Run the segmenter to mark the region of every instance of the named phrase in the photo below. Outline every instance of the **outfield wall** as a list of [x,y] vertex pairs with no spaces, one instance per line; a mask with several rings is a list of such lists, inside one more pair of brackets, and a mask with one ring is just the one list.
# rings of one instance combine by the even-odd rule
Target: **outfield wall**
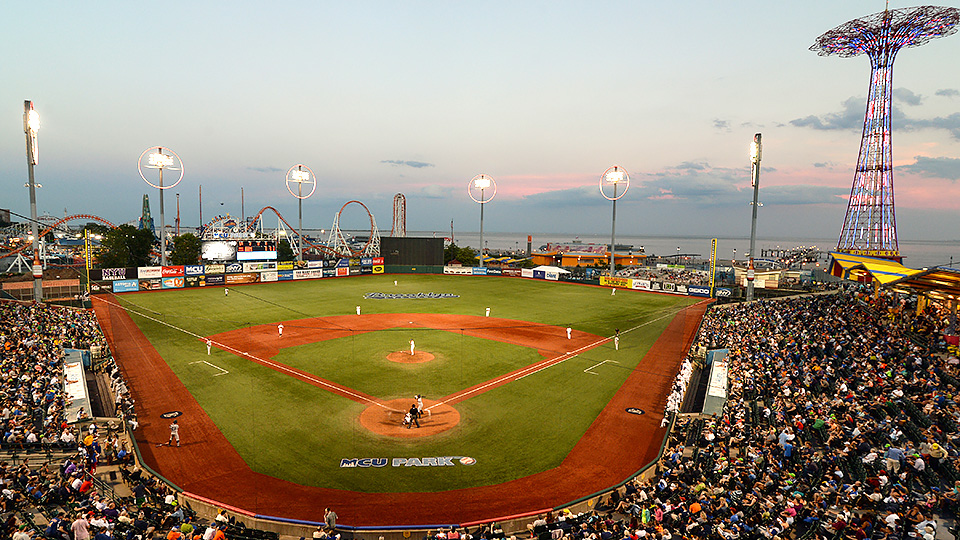
[[555,271],[513,268],[426,265],[385,265],[383,256],[320,261],[260,262],[237,262],[221,264],[90,269],[91,293],[115,293],[205,287],[223,287],[235,285],[378,274],[432,274],[480,276],[515,277],[553,281],[570,281],[586,284],[598,284],[605,287],[646,291],[698,297],[731,298],[734,293],[733,289],[646,279],[601,276],[598,280],[585,280]]

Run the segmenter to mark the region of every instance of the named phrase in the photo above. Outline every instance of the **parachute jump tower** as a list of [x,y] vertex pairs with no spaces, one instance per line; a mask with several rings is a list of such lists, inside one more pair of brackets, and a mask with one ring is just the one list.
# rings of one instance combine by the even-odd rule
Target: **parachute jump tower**
[[895,219],[891,131],[891,101],[893,86],[893,65],[896,55],[902,48],[919,47],[934,39],[955,33],[960,19],[960,10],[951,7],[917,6],[880,12],[847,22],[821,35],[809,49],[823,56],[851,57],[866,54],[872,63],[867,102],[858,161],[845,217],[837,248],[841,252],[900,260]]

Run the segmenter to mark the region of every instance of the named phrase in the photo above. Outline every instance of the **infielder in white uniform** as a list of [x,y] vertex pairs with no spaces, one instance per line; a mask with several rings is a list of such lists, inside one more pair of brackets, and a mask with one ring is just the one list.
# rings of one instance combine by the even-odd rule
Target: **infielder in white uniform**
[[410,342],[410,354],[413,355],[415,354],[415,343],[413,339],[411,339]]
[[178,448],[180,445],[179,428],[178,421],[174,420],[170,427],[170,437],[167,444],[170,447],[175,438]]

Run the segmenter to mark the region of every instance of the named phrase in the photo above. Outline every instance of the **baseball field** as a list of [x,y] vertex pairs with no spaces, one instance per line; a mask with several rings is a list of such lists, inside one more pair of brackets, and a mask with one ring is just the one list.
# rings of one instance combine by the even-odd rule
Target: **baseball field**
[[[594,287],[515,278],[414,275],[383,275],[241,286],[160,291],[101,297],[94,305],[137,400],[142,428],[136,438],[148,463],[182,488],[262,513],[309,520],[313,508],[338,502],[341,518],[358,524],[420,522],[459,522],[451,508],[414,517],[384,515],[375,501],[396,501],[402,494],[433,495],[446,493],[458,501],[564,470],[591,431],[598,430],[603,441],[630,424],[646,434],[642,447],[628,439],[601,443],[591,476],[610,485],[607,469],[621,476],[624,465],[604,463],[604,451],[612,458],[629,453],[647,456],[659,446],[658,429],[667,392],[702,312],[691,298]],[[402,423],[417,394],[423,395],[420,428]],[[157,447],[167,442],[171,417],[180,423],[181,448]],[[561,491],[543,500],[545,507],[577,498]],[[621,405],[626,386],[631,388],[631,415]],[[580,483],[581,496],[606,486]],[[643,464],[633,461],[624,466],[631,472]],[[358,498],[356,510],[347,505],[350,497]],[[287,498],[271,502],[278,490]]]

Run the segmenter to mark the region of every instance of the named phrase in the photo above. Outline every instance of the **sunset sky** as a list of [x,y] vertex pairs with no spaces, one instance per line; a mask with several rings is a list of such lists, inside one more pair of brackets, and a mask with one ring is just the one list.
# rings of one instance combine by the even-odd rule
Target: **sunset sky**
[[[381,230],[390,230],[393,194],[407,196],[407,230],[448,231],[451,218],[465,232],[479,229],[479,210],[467,195],[467,181],[480,172],[496,178],[499,195],[484,209],[486,230],[581,234],[610,232],[610,203],[600,196],[596,180],[606,168],[617,163],[631,173],[631,188],[618,205],[618,231],[632,235],[750,235],[749,144],[755,132],[764,134],[759,234],[768,237],[837,237],[856,163],[869,74],[868,58],[821,57],[808,49],[819,35],[846,21],[883,10],[882,0],[603,2],[550,1],[492,2],[283,1],[279,2],[7,2],[0,9],[0,45],[5,52],[0,95],[0,207],[29,215],[22,117],[23,100],[32,99],[41,117],[38,206],[41,214],[90,213],[118,223],[137,219],[146,192],[158,220],[158,194],[137,175],[137,158],[148,146],[168,146],[184,159],[184,180],[166,194],[167,224],[175,218],[175,193],[180,193],[181,225],[198,225],[198,188],[202,184],[204,221],[218,213],[240,214],[242,186],[247,216],[270,204],[295,223],[298,205],[284,187],[284,172],[295,163],[309,165],[318,177],[317,192],[303,204],[305,227],[329,228],[340,205],[355,198],[370,206]],[[952,35],[900,53],[895,68],[894,136],[895,188],[900,239],[960,239],[960,36]],[[354,208],[344,213],[344,227],[366,228],[367,217]]]

